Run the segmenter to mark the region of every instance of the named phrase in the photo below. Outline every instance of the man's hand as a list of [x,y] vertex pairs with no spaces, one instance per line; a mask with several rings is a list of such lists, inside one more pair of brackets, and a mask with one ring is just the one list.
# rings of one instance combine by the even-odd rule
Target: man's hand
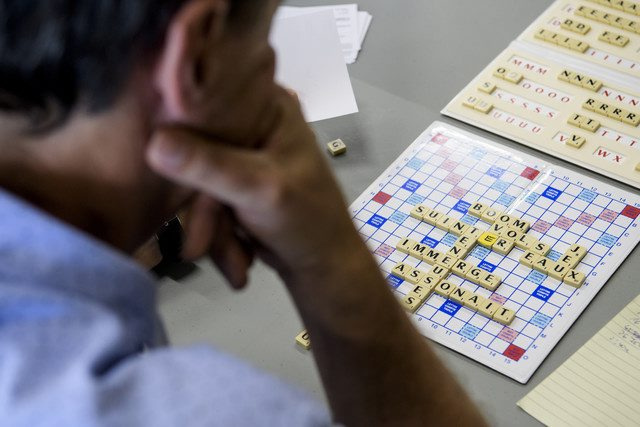
[[[353,240],[357,235],[347,213],[343,198],[324,159],[315,143],[315,136],[304,121],[297,101],[283,90],[279,95],[277,103],[280,115],[277,125],[269,138],[261,148],[253,149],[233,147],[190,130],[177,128],[163,129],[156,134],[148,152],[149,163],[157,172],[202,194],[193,205],[187,227],[187,251],[192,255],[199,255],[215,241],[214,257],[225,274],[237,285],[243,281],[241,270],[249,265],[254,249],[285,277],[293,277],[317,272],[331,267],[339,258],[336,254],[338,241]],[[235,220],[240,225],[240,234],[235,226]]]

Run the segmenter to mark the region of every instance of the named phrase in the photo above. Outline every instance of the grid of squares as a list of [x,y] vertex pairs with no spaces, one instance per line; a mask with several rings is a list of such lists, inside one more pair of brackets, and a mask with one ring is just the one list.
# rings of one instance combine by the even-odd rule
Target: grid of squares
[[[527,220],[532,224],[531,235],[551,246],[553,251],[547,257],[557,260],[571,244],[577,243],[588,249],[588,254],[577,268],[589,277],[620,238],[628,234],[640,210],[626,204],[624,200],[615,200],[611,194],[599,194],[593,189],[584,188],[581,183],[571,182],[569,177],[557,177],[552,173],[540,174],[537,165],[525,164],[521,159],[504,152],[437,134],[382,184],[378,194],[355,213],[354,221],[377,259],[382,270],[388,274],[398,262],[406,262],[424,271],[430,270],[429,265],[395,250],[398,240],[408,237],[445,252],[458,237],[408,216],[415,204],[422,203],[450,216],[487,230],[489,226],[466,213],[471,203],[478,201]],[[517,312],[515,321],[509,326],[504,326],[436,294],[432,295],[416,313],[417,318],[428,320],[477,344],[517,362],[526,352],[572,296],[581,291],[518,263],[523,251],[515,248],[507,257],[478,246],[466,258],[473,263],[503,278],[503,282],[494,293],[453,275],[448,280],[459,286],[493,300]],[[402,297],[414,286],[390,275],[389,282]]]

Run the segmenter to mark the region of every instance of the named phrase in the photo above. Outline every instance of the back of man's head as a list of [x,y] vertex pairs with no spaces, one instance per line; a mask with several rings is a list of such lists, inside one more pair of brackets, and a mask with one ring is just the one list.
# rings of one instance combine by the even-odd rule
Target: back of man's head
[[[97,112],[111,105],[117,97],[135,62],[148,60],[156,47],[162,43],[172,17],[188,0],[0,0],[0,108],[0,112],[26,114],[34,124],[60,122],[79,105],[89,112]],[[229,18],[240,21],[251,3],[260,3],[253,0],[231,0]]]

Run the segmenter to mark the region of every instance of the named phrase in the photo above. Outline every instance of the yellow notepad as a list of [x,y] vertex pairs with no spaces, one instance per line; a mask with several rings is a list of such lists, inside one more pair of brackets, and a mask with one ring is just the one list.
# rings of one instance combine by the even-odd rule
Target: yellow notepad
[[606,425],[637,426],[640,422],[640,295],[561,366],[518,403],[520,407],[543,423],[550,426],[602,426]]

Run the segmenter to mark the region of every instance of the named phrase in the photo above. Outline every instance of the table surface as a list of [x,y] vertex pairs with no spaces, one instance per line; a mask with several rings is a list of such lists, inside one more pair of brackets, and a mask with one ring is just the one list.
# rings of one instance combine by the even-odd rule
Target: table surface
[[[348,155],[329,160],[349,201],[354,201],[415,138],[434,121],[441,120],[542,158],[546,162],[558,162],[550,157],[441,115],[440,111],[455,95],[551,4],[552,0],[455,0],[443,1],[406,0],[400,1],[369,0],[359,3],[360,8],[373,14],[373,22],[357,63],[348,67],[361,113],[313,124],[320,145],[341,137],[349,147]],[[178,281],[166,279],[161,282],[159,290],[160,313],[165,322],[170,340],[175,345],[207,343],[247,361],[306,390],[319,399],[325,399],[311,353],[300,350],[294,345],[294,338],[302,329],[301,322],[279,279],[263,265],[253,268],[249,289],[239,294],[230,290],[221,277],[208,262],[201,262],[196,272]],[[476,402],[493,426],[534,426],[540,424],[516,406],[516,402],[552,372],[638,294],[637,282],[631,278],[639,270],[632,265],[640,260],[638,251],[634,251],[580,317],[526,385],[522,385],[460,354],[434,343],[435,350]],[[634,193],[631,188],[600,177],[604,181]],[[289,5],[306,6],[309,2],[289,1]],[[317,0],[313,5],[332,4],[337,2]],[[563,165],[571,169],[585,171],[568,164]]]

